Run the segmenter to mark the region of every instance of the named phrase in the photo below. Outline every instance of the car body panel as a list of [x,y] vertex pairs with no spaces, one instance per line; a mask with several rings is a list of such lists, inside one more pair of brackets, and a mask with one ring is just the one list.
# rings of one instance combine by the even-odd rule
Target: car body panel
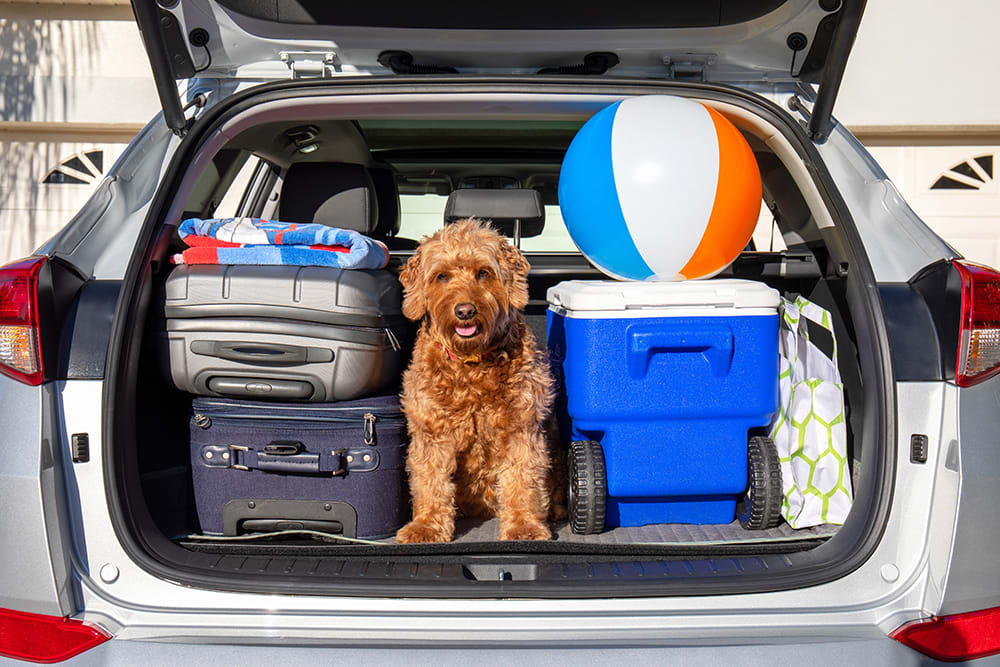
[[956,258],[957,254],[918,217],[902,198],[896,188],[856,138],[842,126],[837,124],[828,141],[816,147],[851,212],[878,283],[905,283],[915,276],[921,269],[936,262]]
[[172,154],[179,144],[179,140],[163,123],[162,116],[157,115],[136,137],[97,187],[90,200],[70,222],[39,249],[39,253],[61,258],[75,267],[80,274],[95,280],[120,280],[124,275],[133,252],[140,227]]
[[[630,5],[595,9],[585,14],[564,14],[561,20],[550,12],[536,12],[502,24],[501,15],[512,16],[509,9],[492,16],[480,6],[449,3],[425,3],[408,14],[403,11],[380,11],[337,25],[338,14],[347,14],[349,8],[323,11],[322,3],[276,2],[271,10],[246,3],[211,0],[181,0],[168,11],[177,19],[182,36],[199,27],[207,32],[207,43],[195,45],[189,39],[184,47],[195,67],[221,76],[290,78],[291,66],[280,55],[315,53],[321,62],[324,54],[333,53],[334,73],[388,73],[388,67],[378,61],[378,54],[387,49],[409,51],[420,62],[454,67],[465,73],[533,73],[544,67],[575,64],[588,52],[616,52],[622,59],[615,72],[644,77],[667,75],[671,55],[677,64],[687,58],[692,62],[703,56],[703,81],[781,81],[809,79],[810,69],[803,52],[794,64],[788,36],[799,32],[804,41],[795,45],[802,52],[821,39],[820,23],[841,8],[841,3],[794,0],[772,3],[729,25],[722,17],[672,22],[670,14],[686,3],[674,3],[629,19]],[[281,17],[285,4],[305,7],[298,18]],[[711,3],[687,3],[692,11],[711,7]],[[450,25],[435,25],[433,15],[441,16]],[[613,18],[620,26],[606,28]],[[600,20],[600,12],[606,12],[608,21]],[[826,54],[811,54],[814,59]]]
[[72,592],[73,574],[70,564],[69,518],[65,510],[59,419],[60,411],[53,403],[52,385],[29,386],[0,375],[0,432],[3,436],[0,446],[0,545],[4,545],[3,552],[4,567],[0,569],[0,607],[30,612],[62,616],[75,612],[77,603]]
[[[828,122],[864,8],[865,0],[786,0],[767,12],[727,26],[725,20],[683,22],[671,27],[670,21],[657,21],[655,13],[610,29],[588,24],[583,30],[566,14],[566,28],[550,16],[543,29],[510,29],[517,24],[531,26],[534,12],[500,30],[491,28],[500,18],[474,19],[482,7],[446,5],[449,29],[423,23],[432,8],[442,15],[441,5],[423,5],[411,18],[420,26],[407,26],[402,11],[371,13],[357,25],[311,25],[320,13],[335,22],[338,12],[323,11],[322,3],[278,0],[272,5],[211,0],[183,0],[166,8],[150,0],[133,0],[133,9],[141,32],[169,128],[183,134],[186,125],[173,81],[208,71],[211,75],[256,79],[336,76],[342,74],[387,73],[385,52],[401,53],[419,65],[415,71],[390,65],[392,73],[421,73],[425,63],[435,64],[429,71],[499,74],[540,73],[578,65],[585,53],[614,53],[615,74],[640,78],[667,78],[722,82],[819,82],[821,86],[809,132],[824,141],[830,127]],[[609,17],[628,14],[628,5],[609,8]],[[710,3],[690,3],[690,8],[711,7]],[[298,17],[282,21],[282,13]],[[234,5],[255,16],[234,11]]]
[[[470,28],[401,26],[359,25],[315,25],[263,19],[240,13],[229,3],[212,0],[182,0],[177,13],[184,35],[197,26],[207,30],[210,38],[206,48],[213,53],[209,71],[229,72],[238,77],[289,78],[290,68],[280,57],[280,53],[333,53],[340,72],[389,73],[386,66],[378,62],[378,54],[387,49],[410,52],[418,63],[451,66],[465,73],[533,73],[544,67],[576,64],[587,52],[614,52],[622,59],[614,74],[647,77],[668,75],[671,55],[678,64],[686,58],[704,65],[703,81],[790,80],[806,73],[804,53],[793,66],[792,51],[786,43],[789,34],[801,33],[810,45],[821,21],[830,13],[814,0],[789,0],[761,17],[727,26],[644,27],[640,22],[629,28],[574,28],[492,29],[469,21]],[[455,23],[463,23],[462,13],[476,13],[478,7],[447,5]],[[191,59],[202,63],[205,55],[191,46]],[[526,28],[532,24],[532,15],[515,22]],[[629,8],[618,6],[612,12],[627,16]],[[382,12],[379,18],[392,20],[400,16]],[[423,5],[414,20],[428,12]]]
[[997,509],[1000,505],[1000,381],[996,378],[960,391],[960,436],[950,443],[949,466],[961,468],[962,484],[960,502],[954,522],[956,526],[952,562],[941,608],[941,614],[952,614],[1000,606],[1000,569],[997,551],[1000,544],[1000,523],[997,519]]
[[[72,467],[72,481],[90,501],[80,507],[85,544],[75,567],[83,597],[83,620],[99,623],[120,638],[153,641],[286,643],[291,640],[324,643],[348,636],[355,645],[413,644],[430,645],[536,643],[567,646],[664,641],[675,644],[760,640],[775,641],[798,632],[813,639],[869,639],[889,632],[903,622],[937,612],[950,552],[950,540],[941,539],[936,517],[953,517],[958,497],[954,484],[933,484],[940,467],[940,438],[955,439],[956,424],[939,422],[946,409],[948,391],[944,383],[903,383],[900,389],[900,433],[927,432],[930,437],[928,464],[900,466],[897,471],[897,501],[877,550],[862,567],[842,579],[815,587],[757,595],[561,600],[480,599],[474,600],[373,598],[251,594],[209,590],[182,585],[154,576],[129,559],[117,539],[104,498],[101,437],[91,437],[92,462]],[[66,432],[100,433],[100,381],[71,381],[64,384],[61,400],[67,405]],[[898,443],[899,455],[904,457],[910,448],[908,436]],[[101,571],[116,573],[112,580],[100,576]],[[929,503],[926,488],[936,489]]]
[[[578,664],[599,665],[703,665],[707,667],[730,664],[748,667],[799,664],[841,666],[845,664],[926,665],[927,658],[897,642],[883,638],[784,642],[777,644],[764,641],[715,645],[665,646],[658,642],[627,644],[611,647],[580,646],[570,649],[543,645],[498,649],[473,645],[450,649],[438,647],[406,648],[390,645],[372,649],[336,645],[314,646],[292,643],[282,646],[243,646],[148,642],[108,641],[68,662],[74,666],[103,665],[192,665],[254,664],[261,665],[295,664],[436,665],[442,667],[473,664],[487,666],[564,664],[569,658]],[[975,663],[986,665],[1000,664],[1000,657]],[[25,664],[0,658],[0,664]]]

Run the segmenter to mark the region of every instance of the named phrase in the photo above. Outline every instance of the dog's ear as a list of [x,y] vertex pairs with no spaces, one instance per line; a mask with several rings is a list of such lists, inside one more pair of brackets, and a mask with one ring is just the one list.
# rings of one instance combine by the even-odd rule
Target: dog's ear
[[427,312],[426,297],[424,293],[424,280],[421,256],[419,248],[416,253],[406,262],[400,274],[400,281],[404,289],[404,297],[402,307],[403,315],[409,319],[416,321],[421,319]]
[[508,292],[508,300],[511,306],[518,310],[524,309],[528,302],[528,288],[527,279],[530,266],[521,251],[503,239],[499,239],[501,263],[509,277],[505,282]]

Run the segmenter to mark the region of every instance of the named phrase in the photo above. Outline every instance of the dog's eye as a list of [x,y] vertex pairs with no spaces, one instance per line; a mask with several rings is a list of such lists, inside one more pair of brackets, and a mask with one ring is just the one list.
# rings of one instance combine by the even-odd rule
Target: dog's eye
[[444,273],[439,273],[437,276],[437,280],[440,282],[447,282],[449,279],[448,275]]
[[484,280],[490,278],[490,272],[486,269],[481,269],[477,275],[477,280]]

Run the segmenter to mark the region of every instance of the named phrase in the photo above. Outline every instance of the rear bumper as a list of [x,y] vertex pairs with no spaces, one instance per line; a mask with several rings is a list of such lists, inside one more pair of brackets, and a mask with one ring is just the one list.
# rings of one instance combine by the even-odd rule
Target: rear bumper
[[[66,662],[73,665],[179,665],[220,667],[224,665],[339,664],[389,665],[433,664],[442,667],[449,665],[512,665],[561,664],[571,661],[578,664],[632,664],[707,665],[759,665],[763,666],[805,664],[812,666],[861,664],[906,665],[929,664],[930,659],[892,640],[878,639],[837,642],[710,646],[656,647],[584,647],[573,649],[539,648],[481,648],[471,647],[449,648],[374,648],[185,644],[132,641],[109,641]],[[1000,655],[976,662],[985,665],[1000,665]],[[0,658],[0,664],[26,664]]]

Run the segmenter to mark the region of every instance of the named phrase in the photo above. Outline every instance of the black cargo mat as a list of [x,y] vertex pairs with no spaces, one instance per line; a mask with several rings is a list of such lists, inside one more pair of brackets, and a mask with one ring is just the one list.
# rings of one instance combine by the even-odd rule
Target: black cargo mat
[[[840,526],[825,525],[795,530],[783,521],[777,528],[755,531],[745,530],[737,521],[727,524],[692,525],[684,524],[654,524],[636,527],[616,527],[595,535],[575,535],[566,521],[553,524],[555,539],[559,541],[589,544],[613,544],[618,545],[641,544],[690,544],[747,543],[767,541],[799,540],[833,535]],[[498,519],[483,520],[460,520],[456,527],[455,542],[485,542],[497,539],[499,530]]]
[[450,543],[399,545],[391,538],[380,540],[360,540],[351,543],[310,531],[291,531],[275,535],[243,536],[236,538],[199,538],[193,535],[177,539],[180,546],[202,553],[267,557],[371,557],[420,559],[477,555],[532,556],[589,557],[598,556],[615,560],[645,556],[668,557],[729,557],[791,553],[814,548],[834,534],[839,526],[826,525],[796,530],[783,523],[779,527],[762,531],[746,531],[736,522],[719,525],[658,524],[639,527],[614,528],[598,535],[574,535],[565,521],[554,525],[554,540],[533,542],[498,541],[498,520],[460,520],[456,528],[456,538]]

